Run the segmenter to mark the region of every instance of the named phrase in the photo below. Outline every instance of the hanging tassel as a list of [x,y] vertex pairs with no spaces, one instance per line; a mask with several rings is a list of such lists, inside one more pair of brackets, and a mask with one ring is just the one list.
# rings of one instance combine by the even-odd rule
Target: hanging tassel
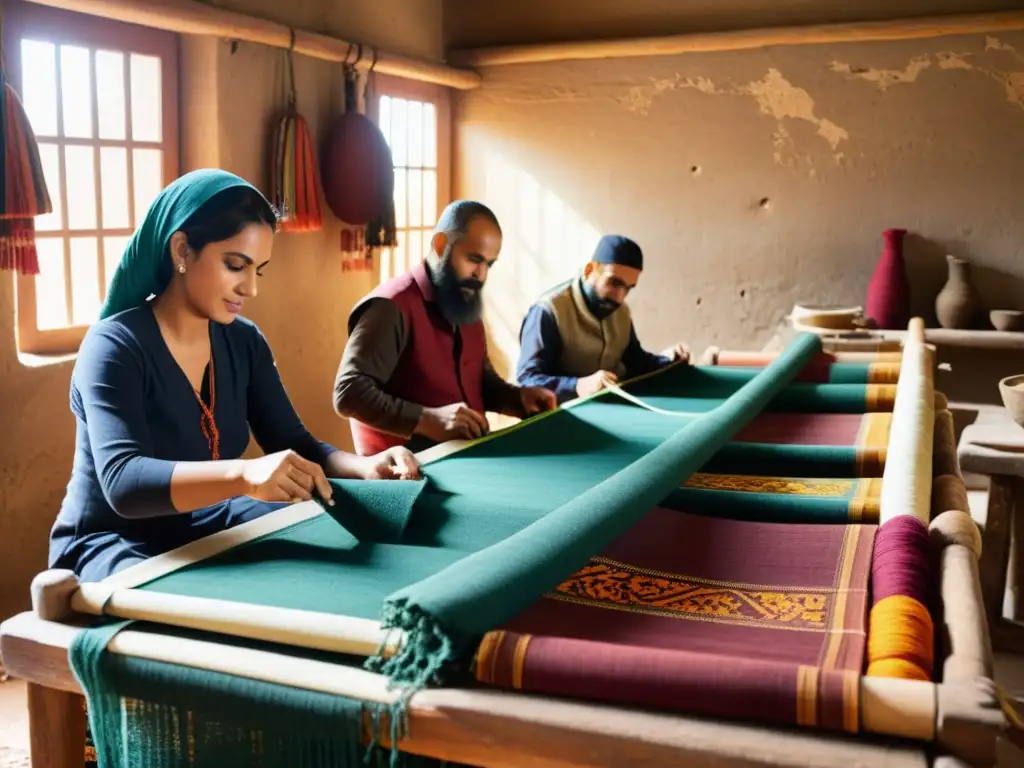
[[302,117],[294,112],[290,112],[281,119],[275,139],[276,160],[272,190],[272,201],[280,213],[280,231],[285,232],[301,232],[318,231],[323,227],[318,194],[319,183],[316,163],[313,154],[313,146],[308,125]]
[[38,255],[36,251],[34,217],[52,212],[52,205],[44,176],[36,139],[21,101],[14,89],[7,83],[5,75],[0,74],[3,85],[2,114],[0,121],[3,143],[2,149],[3,187],[0,215],[0,270],[13,270],[26,275],[39,275]]
[[[292,48],[287,51],[290,81],[289,103],[276,131],[273,145],[275,153],[273,171],[271,200],[279,212],[280,232],[302,232],[319,231],[322,227],[322,219],[319,201],[319,188],[318,167],[314,154],[314,147],[308,124],[296,109],[296,94]],[[291,41],[294,46],[294,30]]]

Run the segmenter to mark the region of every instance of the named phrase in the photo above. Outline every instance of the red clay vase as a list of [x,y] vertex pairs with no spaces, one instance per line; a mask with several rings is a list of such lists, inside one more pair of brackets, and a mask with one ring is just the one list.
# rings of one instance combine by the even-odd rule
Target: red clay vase
[[884,248],[869,284],[865,309],[866,316],[874,321],[875,326],[880,329],[906,330],[910,317],[910,292],[903,254],[903,241],[907,230],[901,229],[888,229],[883,232]]

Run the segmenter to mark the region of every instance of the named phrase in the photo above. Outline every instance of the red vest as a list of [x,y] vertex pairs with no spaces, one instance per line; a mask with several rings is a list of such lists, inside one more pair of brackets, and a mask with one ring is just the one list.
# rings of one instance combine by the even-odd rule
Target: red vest
[[[483,376],[487,354],[485,331],[482,321],[458,327],[461,345],[457,361],[455,356],[456,339],[455,330],[434,305],[434,291],[425,263],[421,262],[406,273],[389,280],[363,299],[357,307],[371,298],[387,298],[394,302],[401,312],[405,326],[405,348],[389,380],[382,385],[383,392],[428,407],[438,407],[461,402],[480,413],[484,413]],[[406,438],[377,430],[352,418],[350,422],[357,454],[371,455],[406,442]]]

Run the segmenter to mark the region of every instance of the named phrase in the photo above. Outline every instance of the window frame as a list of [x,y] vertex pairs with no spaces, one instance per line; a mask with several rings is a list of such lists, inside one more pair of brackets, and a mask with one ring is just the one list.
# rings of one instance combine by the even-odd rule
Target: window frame
[[[180,38],[174,33],[24,2],[7,3],[4,16],[3,35],[4,50],[16,52],[5,60],[8,81],[22,97],[21,39],[36,39],[58,45],[65,44],[159,57],[161,61],[162,142],[141,142],[126,138],[122,140],[99,139],[98,132],[97,90],[94,55],[89,56],[91,63],[92,137],[87,139],[56,137],[37,137],[37,142],[59,146],[86,146],[94,148],[97,226],[90,230],[64,229],[37,233],[37,237],[59,238],[64,243],[65,267],[69,264],[70,237],[95,236],[98,241],[98,269],[103,269],[103,236],[125,236],[126,230],[105,229],[102,224],[100,147],[159,148],[163,153],[163,187],[179,175],[180,149],[178,74]],[[63,355],[76,353],[90,325],[72,325],[63,329],[38,329],[36,276],[16,273],[14,310],[17,349],[22,354]],[[134,182],[129,151],[128,197],[130,214],[134,207]],[[62,184],[60,190],[50,190],[51,197],[60,194],[63,217],[67,216],[67,186]],[[126,127],[132,119],[129,88],[125,95]],[[59,154],[62,177],[65,171],[62,150]],[[138,224],[142,214],[134,212],[133,221]],[[65,281],[72,280],[66,268]]]
[[[437,193],[436,200],[437,210],[428,216],[427,211],[423,212],[424,221],[430,221],[428,228],[432,228],[440,213],[451,200],[452,180],[452,134],[453,128],[451,98],[451,90],[447,87],[378,73],[374,73],[372,86],[369,90],[372,103],[365,106],[367,114],[379,128],[379,97],[386,96],[432,103],[435,107],[437,126]],[[382,282],[389,276],[402,273],[393,269],[394,248],[385,251],[377,266],[378,281]]]

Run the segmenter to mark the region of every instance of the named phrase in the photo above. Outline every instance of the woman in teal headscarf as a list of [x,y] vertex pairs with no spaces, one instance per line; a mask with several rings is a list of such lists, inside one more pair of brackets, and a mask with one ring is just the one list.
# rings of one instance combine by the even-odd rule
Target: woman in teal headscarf
[[[315,492],[332,504],[328,476],[372,479],[418,477],[418,465],[412,454],[401,448],[366,458],[346,453],[315,439],[304,427],[287,397],[268,345],[258,328],[240,315],[246,301],[256,296],[257,281],[270,260],[276,221],[275,210],[252,185],[225,171],[206,169],[183,175],[160,193],[131,240],[114,275],[99,322],[90,329],[81,346],[71,381],[71,408],[77,420],[76,450],[71,479],[50,540],[50,566],[74,570],[83,581],[97,580],[127,566],[215,532],[258,517],[289,502],[310,499]],[[257,459],[242,460],[251,432],[266,454]]]

